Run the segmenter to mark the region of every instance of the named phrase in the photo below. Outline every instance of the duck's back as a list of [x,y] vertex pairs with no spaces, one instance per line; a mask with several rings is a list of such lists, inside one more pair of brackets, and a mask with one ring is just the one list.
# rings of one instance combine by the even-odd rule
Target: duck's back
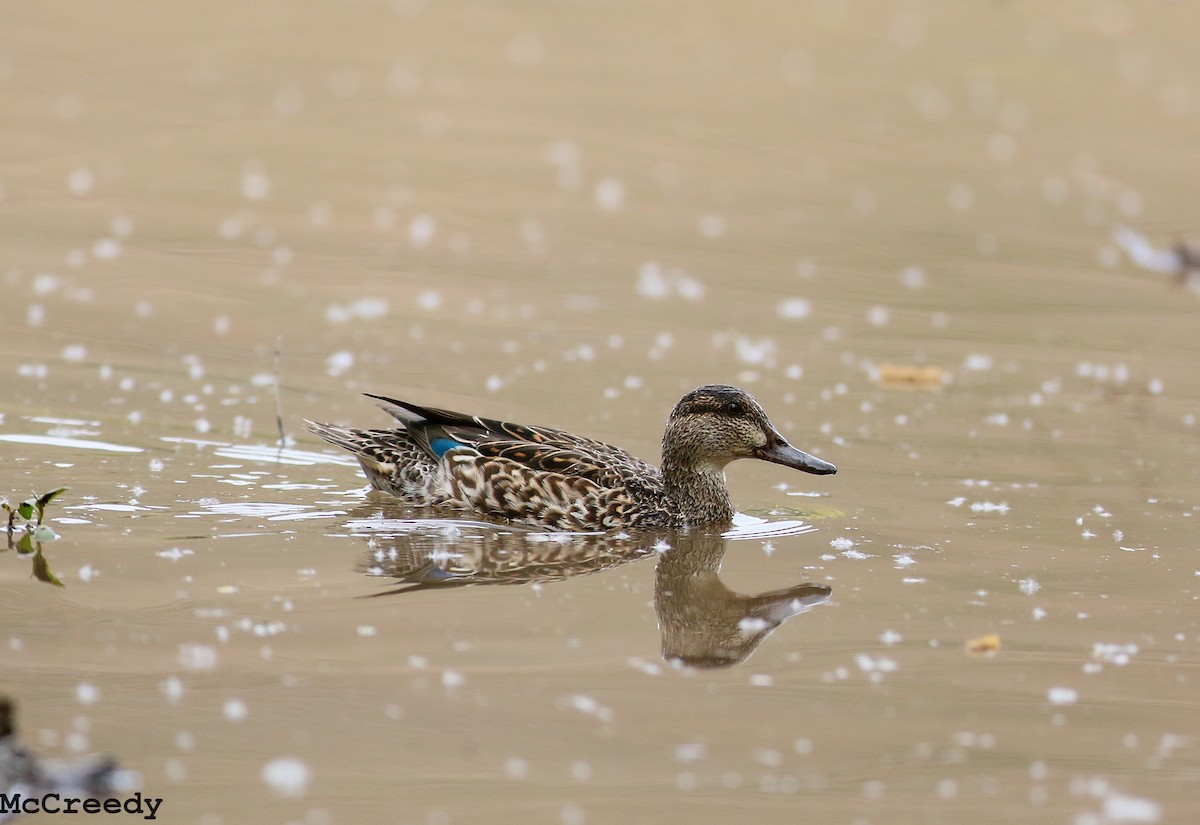
[[416,503],[449,506],[482,514],[561,530],[586,531],[633,527],[678,526],[683,518],[666,495],[660,469],[612,445],[554,428],[516,424],[374,396],[403,425],[400,429],[360,431],[309,423],[310,430],[335,443],[354,450],[374,487]]
[[665,526],[682,521],[669,504],[659,469],[613,445],[554,429],[487,421],[490,427],[467,445],[447,450],[441,457],[447,504],[519,521],[566,530],[601,530],[639,526]]

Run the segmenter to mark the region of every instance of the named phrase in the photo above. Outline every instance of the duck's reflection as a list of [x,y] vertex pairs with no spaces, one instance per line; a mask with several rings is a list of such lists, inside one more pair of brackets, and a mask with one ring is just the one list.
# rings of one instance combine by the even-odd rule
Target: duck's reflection
[[755,595],[743,595],[730,590],[718,576],[729,539],[716,532],[587,534],[542,533],[488,523],[438,519],[384,519],[377,516],[352,521],[348,526],[368,543],[357,567],[365,575],[392,578],[401,585],[373,595],[382,595],[483,584],[530,584],[556,581],[605,570],[651,557],[657,558],[653,599],[662,635],[662,655],[670,662],[698,668],[719,668],[740,664],[784,621],[830,599],[831,588],[820,584],[804,583]]
[[681,537],[672,549],[662,555],[657,564],[655,580],[655,606],[662,635],[662,654],[665,659],[698,668],[728,667],[743,662],[767,636],[786,620],[828,600],[832,591],[825,585],[806,583],[754,595],[743,595],[730,590],[717,575],[729,540],[720,535],[691,534]]

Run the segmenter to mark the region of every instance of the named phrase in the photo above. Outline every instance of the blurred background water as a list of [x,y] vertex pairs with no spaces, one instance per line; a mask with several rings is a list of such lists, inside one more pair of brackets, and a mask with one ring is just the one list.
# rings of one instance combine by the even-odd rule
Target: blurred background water
[[[1196,235],[1200,210],[1192,183],[1200,137],[1195,6],[1087,0],[1052,3],[505,3],[483,2],[214,3],[12,5],[0,34],[0,218],[4,332],[0,336],[0,492],[12,500],[70,485],[46,515],[60,536],[38,556],[64,587],[33,579],[30,553],[0,552],[0,666],[26,742],[49,756],[105,751],[136,772],[167,822],[676,823],[1191,822],[1200,778],[1197,719],[1198,450],[1195,291],[1130,263],[1112,234],[1126,224],[1162,248]],[[807,525],[672,554],[645,541],[572,540],[562,547],[496,532],[406,526],[419,515],[365,497],[356,463],[302,432],[300,417],[384,426],[363,391],[594,435],[655,461],[666,413],[686,390],[715,381],[750,389],[793,443],[838,464],[838,476],[818,479],[767,465],[730,467],[734,502],[756,518]],[[767,628],[758,614],[741,631],[766,633],[722,668],[672,666],[689,631],[766,593],[809,584],[832,591],[804,615]],[[547,573],[508,587],[439,587],[373,598],[412,572],[413,535],[485,579],[496,554],[528,553]],[[290,444],[277,449],[276,380]],[[995,634],[999,650],[972,654],[967,643]]]

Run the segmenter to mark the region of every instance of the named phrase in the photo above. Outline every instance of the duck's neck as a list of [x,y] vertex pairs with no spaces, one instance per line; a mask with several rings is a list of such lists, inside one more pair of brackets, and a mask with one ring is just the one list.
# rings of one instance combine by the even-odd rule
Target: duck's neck
[[686,522],[689,526],[710,525],[726,525],[731,523],[735,511],[726,486],[723,467],[712,464],[702,464],[680,461],[677,457],[668,453],[663,456],[662,473],[667,495],[678,504]]

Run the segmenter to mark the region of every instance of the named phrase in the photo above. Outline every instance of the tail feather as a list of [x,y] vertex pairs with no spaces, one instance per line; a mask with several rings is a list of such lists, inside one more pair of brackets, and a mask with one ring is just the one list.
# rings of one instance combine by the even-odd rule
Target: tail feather
[[303,418],[303,425],[312,433],[337,446],[341,447],[355,453],[359,452],[365,435],[363,431],[341,426],[317,422]]
[[375,399],[379,407],[404,425],[415,424],[427,421],[432,417],[429,410],[416,405],[390,398],[369,393],[363,393],[368,397]]

